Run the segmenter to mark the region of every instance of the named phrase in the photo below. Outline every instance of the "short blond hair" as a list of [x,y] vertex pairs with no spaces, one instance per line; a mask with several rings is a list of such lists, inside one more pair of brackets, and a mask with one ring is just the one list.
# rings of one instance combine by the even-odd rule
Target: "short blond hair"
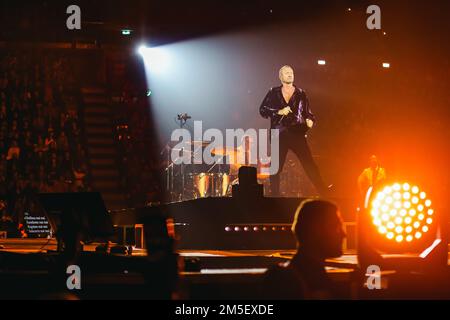
[[294,69],[289,65],[285,65],[283,66],[279,69],[279,77],[281,81],[281,78],[283,69],[288,68],[292,70]]

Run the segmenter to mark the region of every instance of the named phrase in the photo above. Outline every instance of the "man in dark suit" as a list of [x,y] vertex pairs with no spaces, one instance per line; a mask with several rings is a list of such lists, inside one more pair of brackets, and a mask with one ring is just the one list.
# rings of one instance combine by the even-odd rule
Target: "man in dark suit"
[[262,117],[271,119],[271,129],[279,129],[279,168],[278,173],[270,177],[271,191],[274,196],[279,195],[280,174],[282,170],[289,149],[293,151],[299,159],[306,173],[318,191],[322,195],[327,195],[329,190],[324,183],[317,166],[313,158],[306,140],[306,133],[314,124],[315,118],[311,111],[305,91],[299,88],[294,85],[294,74],[293,69],[289,66],[283,66],[279,72],[279,77],[282,85],[271,89],[266,95],[260,107],[260,113]]

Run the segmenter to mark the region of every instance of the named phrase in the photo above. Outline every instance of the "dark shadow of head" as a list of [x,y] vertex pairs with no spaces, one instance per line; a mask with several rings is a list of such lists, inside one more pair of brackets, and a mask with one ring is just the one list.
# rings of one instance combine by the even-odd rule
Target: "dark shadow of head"
[[338,207],[334,204],[328,201],[320,200],[306,200],[300,204],[296,212],[295,219],[292,226],[292,230],[297,239],[299,251],[310,254],[319,259],[323,259],[342,256],[342,248],[342,242],[345,237],[345,233],[343,229],[342,219]]

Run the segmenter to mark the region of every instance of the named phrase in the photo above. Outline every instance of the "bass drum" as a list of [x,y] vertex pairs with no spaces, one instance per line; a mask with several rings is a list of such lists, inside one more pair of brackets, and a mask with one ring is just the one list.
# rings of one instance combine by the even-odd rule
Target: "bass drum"
[[235,179],[230,175],[226,173],[203,173],[195,174],[191,173],[187,175],[185,191],[185,199],[193,199],[209,197],[224,197],[231,196],[232,191],[232,187],[233,181],[237,182],[237,179]]
[[212,174],[208,173],[201,173],[195,174],[191,173],[187,175],[188,177],[186,186],[188,193],[194,199],[199,198],[203,198],[211,196],[211,192]]
[[231,196],[231,178],[229,174],[225,173],[219,173],[213,175],[213,184],[212,182],[213,188],[213,196],[220,197]]

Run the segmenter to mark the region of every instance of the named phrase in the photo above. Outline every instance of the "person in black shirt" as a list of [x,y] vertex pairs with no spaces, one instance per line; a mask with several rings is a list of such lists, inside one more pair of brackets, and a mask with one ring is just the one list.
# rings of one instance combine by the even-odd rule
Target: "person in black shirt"
[[280,174],[283,168],[288,150],[292,150],[299,159],[303,166],[306,173],[318,191],[322,195],[327,195],[329,190],[326,186],[315,163],[312,155],[306,140],[306,133],[314,124],[315,118],[310,109],[309,103],[305,91],[297,87],[293,84],[294,80],[294,74],[293,69],[289,66],[283,66],[279,72],[279,76],[282,86],[271,88],[265,97],[260,107],[260,113],[262,117],[271,119],[271,129],[279,129],[279,168],[278,173],[270,177],[270,182],[272,195],[279,195]]
[[342,244],[346,235],[343,229],[342,219],[337,206],[329,201],[317,200],[306,200],[300,204],[296,212],[292,230],[297,239],[297,252],[290,261],[269,268],[264,276],[263,282],[262,297],[266,299],[283,299],[287,300],[306,299],[330,299],[337,298],[339,291],[328,276],[325,267],[325,259],[338,257],[343,255]]

